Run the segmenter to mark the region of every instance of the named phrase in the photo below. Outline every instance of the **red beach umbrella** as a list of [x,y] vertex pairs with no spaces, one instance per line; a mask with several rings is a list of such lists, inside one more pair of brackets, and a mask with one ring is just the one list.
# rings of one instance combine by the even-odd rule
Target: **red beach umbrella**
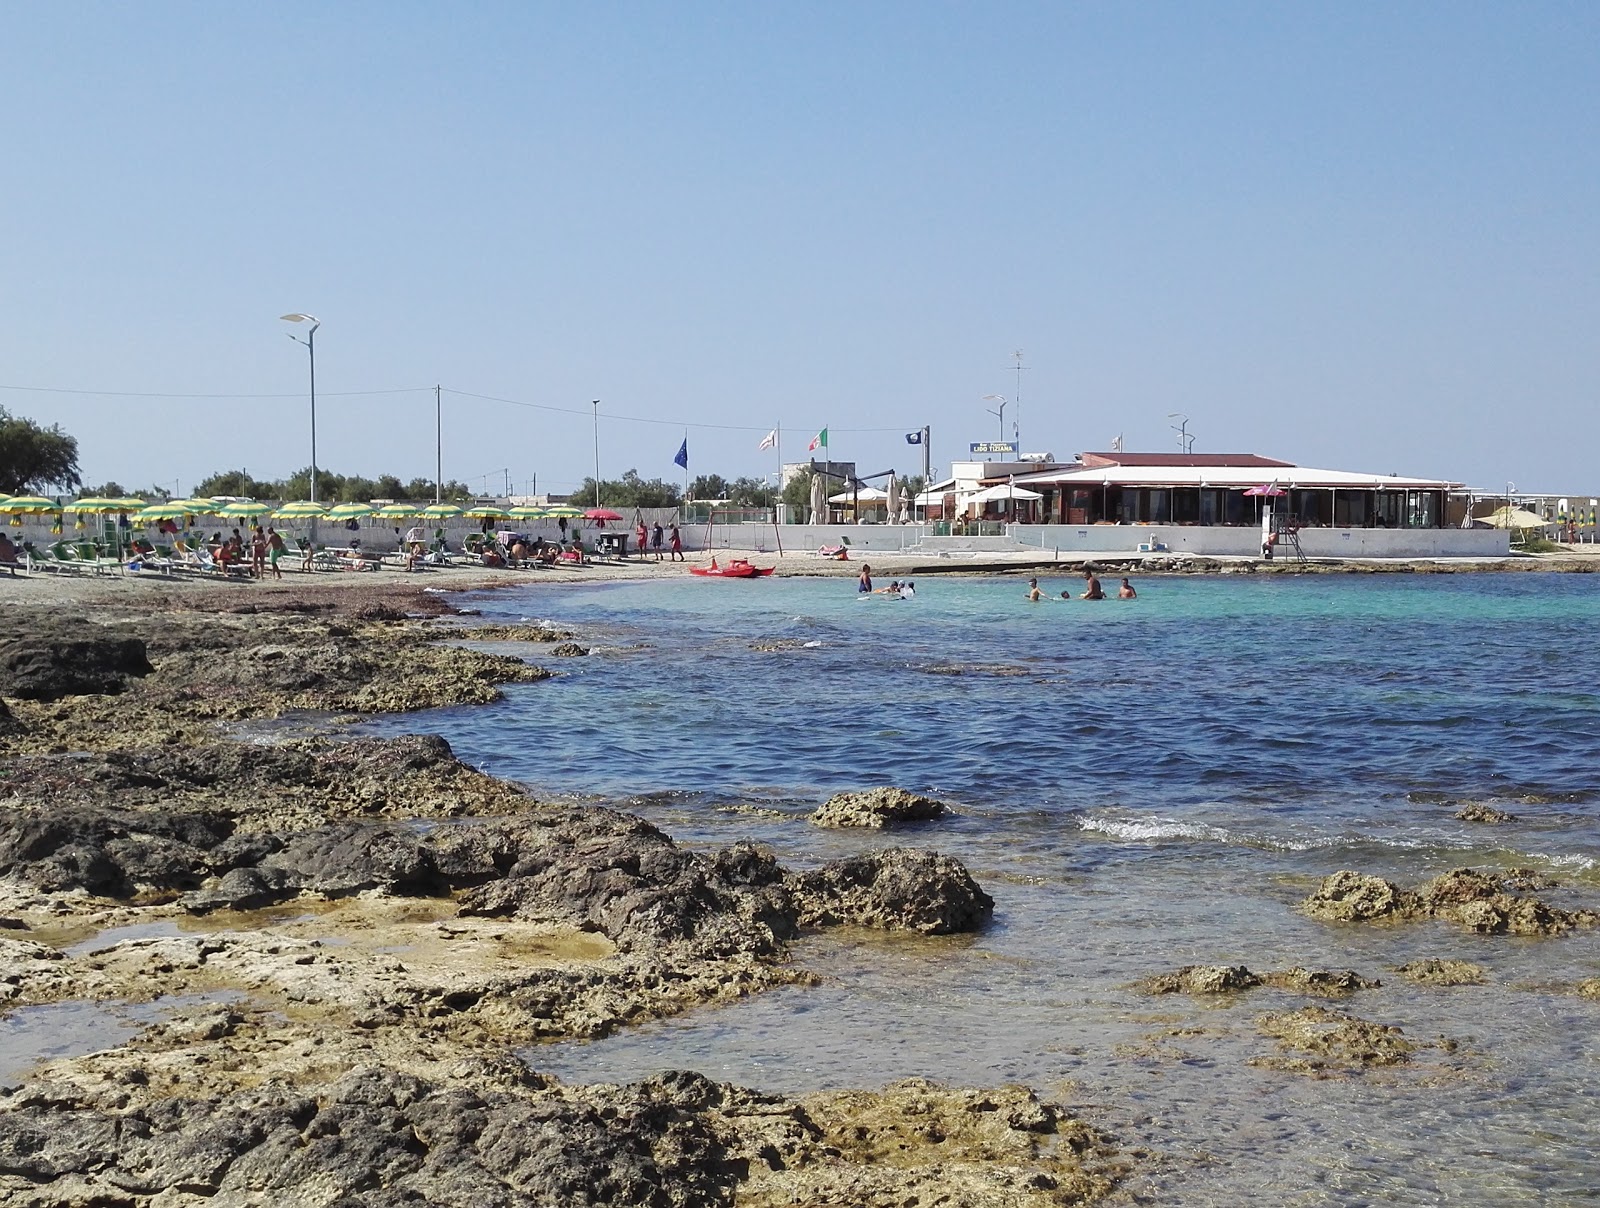
[[598,508],[590,508],[583,513],[584,518],[596,521],[619,521],[623,519],[622,515],[612,509]]

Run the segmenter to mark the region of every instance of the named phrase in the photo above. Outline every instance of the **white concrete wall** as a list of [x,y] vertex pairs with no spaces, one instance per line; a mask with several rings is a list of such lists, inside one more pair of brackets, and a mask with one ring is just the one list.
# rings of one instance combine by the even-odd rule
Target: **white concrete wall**
[[[1261,535],[1258,527],[1093,525],[1021,525],[1008,530],[1022,543],[1050,550],[1097,553],[1137,554],[1139,545],[1153,540],[1167,545],[1167,553],[1259,557]],[[1307,557],[1366,558],[1501,557],[1509,555],[1509,536],[1503,531],[1472,529],[1349,529],[1321,528],[1300,530],[1301,546]]]

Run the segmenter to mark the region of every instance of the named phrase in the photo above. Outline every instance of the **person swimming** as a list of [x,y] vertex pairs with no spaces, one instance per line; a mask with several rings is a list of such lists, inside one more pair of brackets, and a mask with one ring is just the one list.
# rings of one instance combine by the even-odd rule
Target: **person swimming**
[[1133,599],[1137,598],[1137,593],[1130,583],[1128,578],[1123,577],[1117,595],[1118,599]]
[[870,564],[863,564],[858,580],[858,593],[871,593],[873,589],[871,577],[871,569]]
[[1029,588],[1025,597],[1029,602],[1039,602],[1043,597],[1043,593],[1039,587],[1037,578],[1030,578],[1029,583]]

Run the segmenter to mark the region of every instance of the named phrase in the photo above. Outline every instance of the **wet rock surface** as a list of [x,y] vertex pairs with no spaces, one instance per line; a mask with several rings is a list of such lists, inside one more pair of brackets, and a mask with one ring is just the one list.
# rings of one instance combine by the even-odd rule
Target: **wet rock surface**
[[1419,984],[1442,987],[1485,984],[1489,979],[1487,970],[1481,965],[1468,961],[1439,958],[1426,958],[1398,966],[1395,970],[1410,980]]
[[1600,914],[1587,908],[1564,909],[1516,891],[1541,890],[1556,887],[1549,879],[1527,870],[1513,870],[1497,873],[1461,868],[1448,871],[1412,890],[1404,890],[1383,879],[1346,870],[1329,875],[1301,905],[1302,912],[1314,918],[1339,922],[1390,920],[1444,919],[1482,934],[1555,935],[1600,924]]
[[1366,978],[1351,970],[1326,970],[1295,967],[1286,970],[1257,973],[1244,966],[1187,966],[1173,972],[1155,976],[1140,983],[1138,988],[1149,994],[1215,995],[1248,990],[1263,986],[1321,996],[1338,996],[1381,986],[1381,981]]
[[26,1094],[0,1115],[0,1190],[39,1205],[134,1203],[159,1194],[161,1204],[236,1203],[587,1205],[704,1206],[932,1202],[977,1206],[1083,1203],[1111,1189],[1114,1170],[1096,1170],[1097,1135],[1059,1109],[1010,1087],[986,1096],[907,1082],[877,1093],[792,1100],[759,1095],[680,1071],[621,1087],[589,1089],[582,1098],[534,1076],[519,1085],[483,1090],[434,1083],[392,1071],[364,1068],[317,1087],[266,1084],[217,1099],[174,1098],[157,1105],[121,1109],[76,1097],[70,1087]]
[[[624,1026],[817,978],[790,959],[789,943],[805,929],[845,924],[941,936],[984,926],[994,903],[956,859],[899,847],[793,872],[756,844],[690,852],[641,819],[602,808],[544,803],[460,763],[437,737],[229,742],[215,723],[251,723],[298,711],[396,710],[494,699],[498,685],[547,674],[518,660],[435,642],[438,638],[569,643],[573,635],[543,627],[423,625],[409,605],[382,598],[342,601],[218,600],[207,613],[97,614],[83,631],[147,660],[49,699],[0,690],[0,1010],[93,1002],[175,1004],[131,1039],[86,1056],[54,1060],[0,1099],[0,1201],[43,1205],[328,1204],[735,1204],[845,1203],[1060,1204],[1100,1197],[1119,1176],[1104,1139],[1024,1089],[949,1090],[918,1081],[876,1091],[777,1099],[675,1073],[628,1087],[563,1087],[533,1072],[543,1039],[602,1036]],[[11,609],[24,636],[43,638],[50,618]],[[889,799],[880,817],[915,817],[929,806]]]
[[830,798],[812,814],[810,820],[818,826],[843,828],[858,827],[881,829],[907,823],[934,820],[944,817],[951,811],[942,802],[895,787],[884,787],[861,791],[837,794]]
[[[421,622],[374,623],[291,610],[241,615],[188,611],[155,613],[100,610],[94,619],[63,618],[43,610],[13,607],[5,613],[14,666],[0,694],[9,698],[16,727],[0,737],[0,750],[28,752],[126,749],[143,745],[192,744],[216,722],[275,718],[294,711],[395,712],[495,700],[502,684],[548,678],[550,672],[511,657],[438,645],[436,629]],[[94,659],[80,659],[67,642],[88,643],[100,652]]]
[[1469,802],[1462,806],[1453,816],[1458,820],[1497,825],[1515,822],[1519,819],[1515,815],[1496,808],[1484,802]]
[[151,672],[144,641],[137,637],[106,635],[84,618],[61,618],[38,618],[33,624],[12,629],[9,637],[0,641],[0,695],[21,699],[53,701],[69,696],[119,694],[133,681]]
[[1415,1053],[1428,1045],[1408,1039],[1401,1028],[1372,1022],[1342,1011],[1321,1007],[1307,1007],[1295,1011],[1264,1014],[1256,1020],[1259,1031],[1279,1041],[1280,1055],[1255,1059],[1251,1064],[1320,1076],[1361,1071],[1379,1067],[1401,1065],[1411,1062]]

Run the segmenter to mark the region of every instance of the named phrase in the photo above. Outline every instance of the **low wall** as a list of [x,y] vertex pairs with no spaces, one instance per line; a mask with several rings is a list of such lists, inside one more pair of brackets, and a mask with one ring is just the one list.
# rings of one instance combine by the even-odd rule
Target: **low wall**
[[[1128,555],[1138,554],[1141,543],[1165,544],[1169,553],[1201,555],[1259,557],[1261,535],[1258,527],[1089,525],[1018,525],[1009,530],[1021,543],[1047,550]],[[1356,529],[1314,528],[1299,531],[1302,551],[1311,558],[1355,558],[1504,557],[1510,555],[1508,533],[1490,529]],[[1278,557],[1286,556],[1282,545]]]

